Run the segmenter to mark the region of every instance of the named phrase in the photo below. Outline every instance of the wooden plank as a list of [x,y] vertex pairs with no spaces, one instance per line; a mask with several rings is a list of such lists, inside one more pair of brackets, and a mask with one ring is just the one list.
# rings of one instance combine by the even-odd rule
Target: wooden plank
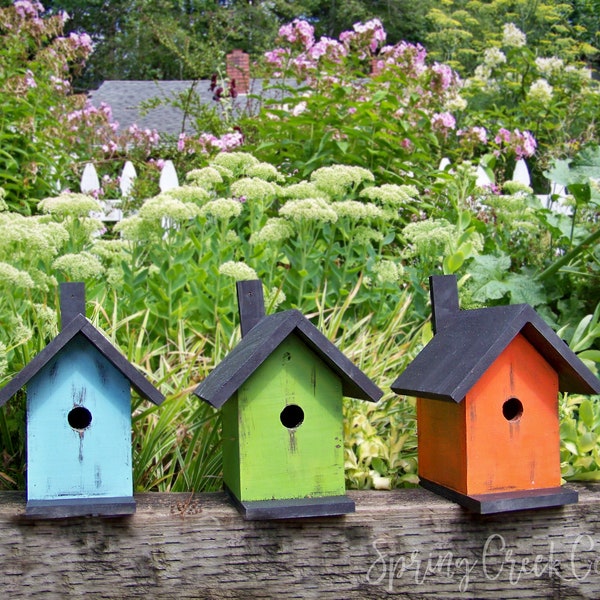
[[0,589],[3,598],[108,598],[199,599],[244,598],[369,599],[394,597],[417,599],[442,598],[542,598],[565,599],[597,598],[600,587],[600,486],[578,485],[580,504],[499,515],[472,515],[462,508],[423,489],[348,493],[356,504],[356,512],[340,517],[282,521],[244,521],[222,493],[197,495],[185,494],[137,494],[137,513],[129,517],[106,519],[93,517],[48,521],[25,520],[25,494],[14,492],[0,493]]

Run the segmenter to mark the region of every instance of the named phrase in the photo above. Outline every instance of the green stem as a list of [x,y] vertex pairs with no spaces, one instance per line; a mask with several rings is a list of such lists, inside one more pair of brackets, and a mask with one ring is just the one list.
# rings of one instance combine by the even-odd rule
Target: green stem
[[539,274],[537,275],[536,279],[542,281],[552,276],[579,254],[588,246],[600,238],[600,229],[591,234],[575,247]]

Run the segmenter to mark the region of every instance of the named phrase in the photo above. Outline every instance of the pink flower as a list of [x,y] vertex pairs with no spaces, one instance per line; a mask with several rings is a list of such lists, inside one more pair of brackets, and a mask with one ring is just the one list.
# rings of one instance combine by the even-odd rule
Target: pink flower
[[457,136],[461,137],[466,142],[474,144],[487,144],[488,140],[487,135],[487,130],[483,127],[478,126],[474,126],[467,129],[462,129],[457,131]]
[[323,37],[307,51],[311,59],[317,60],[323,56],[325,56],[334,62],[339,63],[342,57],[347,56],[347,49],[341,44],[335,40],[325,37]]
[[288,60],[290,53],[289,49],[277,48],[273,50],[265,53],[265,57],[268,64],[271,64],[278,68],[282,68],[284,64],[284,60]]
[[32,71],[28,69],[26,72],[25,79],[25,83],[28,88],[36,88],[37,84],[35,80],[34,75]]
[[16,0],[13,5],[14,8],[18,16],[22,18],[33,17],[38,17],[40,13],[44,12],[44,8],[40,2],[33,2],[29,0]]
[[185,145],[186,135],[184,132],[179,135],[177,146],[178,151],[182,152],[185,148]]
[[431,119],[432,127],[436,130],[446,133],[450,130],[455,128],[456,124],[455,118],[452,114],[448,112],[442,113],[435,113]]
[[314,28],[306,21],[299,19],[295,19],[292,23],[282,26],[279,31],[279,36],[292,44],[299,40],[304,49],[309,49],[314,43]]
[[445,64],[436,63],[430,68],[434,75],[432,79],[432,84],[437,91],[445,91],[458,79],[451,67]]

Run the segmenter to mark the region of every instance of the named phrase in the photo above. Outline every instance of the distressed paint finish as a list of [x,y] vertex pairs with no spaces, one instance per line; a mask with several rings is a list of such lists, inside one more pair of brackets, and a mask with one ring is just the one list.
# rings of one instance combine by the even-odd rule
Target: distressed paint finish
[[[119,497],[132,495],[130,384],[126,377],[121,373],[81,335],[77,335],[29,381],[27,388],[27,420],[28,424],[27,473],[28,499],[33,500],[87,497]],[[68,423],[68,414],[76,407],[83,407],[91,413],[92,421],[86,429],[77,430]]]
[[456,403],[445,400],[434,400],[417,398],[418,463],[418,472],[420,477],[433,481],[456,490],[465,491],[467,478],[466,469],[466,438],[465,403]]
[[[343,447],[342,382],[326,365],[293,334],[282,342],[238,391],[236,402],[232,402],[224,418],[225,453],[224,457],[225,483],[242,501],[336,496],[345,494]],[[298,427],[288,428],[282,424],[280,414],[289,405],[299,406],[304,414],[303,421]]]
[[[468,495],[558,487],[561,483],[558,408],[558,375],[522,335],[518,335],[466,396],[465,404],[468,472],[466,491]],[[522,415],[518,418],[509,420],[503,416],[503,404],[513,398],[518,399],[523,406]]]

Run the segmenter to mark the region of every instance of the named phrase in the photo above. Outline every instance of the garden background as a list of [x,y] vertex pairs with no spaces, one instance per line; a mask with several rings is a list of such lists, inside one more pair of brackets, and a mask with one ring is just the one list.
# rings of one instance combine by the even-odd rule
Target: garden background
[[[415,401],[393,395],[388,387],[430,337],[427,277],[437,273],[457,274],[462,308],[528,302],[594,371],[600,362],[600,124],[600,89],[597,78],[600,3],[596,0],[557,2],[526,0],[390,2],[142,2],[67,2],[0,1],[0,282],[0,386],[14,375],[57,334],[58,282],[86,281],[88,316],[168,397],[159,409],[134,400],[134,474],[136,490],[199,491],[221,489],[219,414],[189,394],[238,341],[235,280],[259,277],[264,282],[267,311],[298,308],[387,393],[377,405],[345,401],[345,456],[348,487],[385,489],[417,484]],[[82,92],[108,78],[179,78],[212,79],[214,104],[179,104],[195,128],[171,139],[136,127],[122,128],[112,120],[110,106],[93,107]],[[560,396],[562,470],[565,479],[600,480],[600,406],[596,397]],[[22,392],[0,411],[1,488],[24,488],[25,399]],[[261,77],[268,93],[242,102],[233,83],[224,76],[224,55],[235,46],[251,53],[253,76]],[[161,194],[157,182],[165,159],[173,160],[185,184]],[[119,199],[126,217],[112,228],[95,217],[106,199]],[[91,161],[101,174],[101,188],[93,194],[78,193],[83,167]],[[131,160],[139,173],[132,190],[121,197],[118,176],[125,160]],[[532,183],[512,180],[519,159],[527,162]]]

